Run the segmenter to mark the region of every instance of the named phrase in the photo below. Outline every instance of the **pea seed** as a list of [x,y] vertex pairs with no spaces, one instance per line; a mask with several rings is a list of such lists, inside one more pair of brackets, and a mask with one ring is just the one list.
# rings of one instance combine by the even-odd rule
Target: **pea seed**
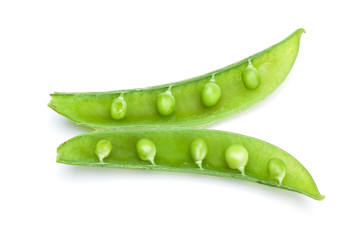
[[127,106],[126,102],[123,97],[124,96],[119,96],[121,97],[116,98],[112,103],[110,111],[111,115],[112,118],[118,120],[122,119],[125,117],[127,110]]
[[202,90],[201,95],[202,103],[207,107],[212,107],[217,104],[221,96],[221,90],[219,86],[214,82],[210,82],[206,84],[205,85]]
[[158,95],[157,102],[157,109],[160,115],[164,116],[168,116],[173,113],[175,106],[175,99],[171,92],[171,91],[167,90],[169,91],[162,93]]
[[272,158],[274,159],[269,160],[267,167],[269,176],[274,179],[278,180],[279,184],[281,184],[286,174],[286,168],[285,164],[282,160],[277,158]]
[[97,145],[96,143],[95,153],[98,158],[101,164],[102,162],[103,164],[103,160],[110,155],[112,148],[112,143],[108,140],[103,139],[99,141],[98,141]]
[[152,163],[152,165],[155,165],[154,160],[156,153],[156,146],[150,139],[144,138],[137,141],[136,147],[138,155],[141,160],[148,161]]
[[243,175],[245,175],[244,171],[245,169],[245,167],[248,161],[248,152],[245,147],[239,144],[232,144],[226,149],[225,154],[225,159],[228,165],[231,169],[235,169],[239,170],[242,174]]
[[204,169],[202,167],[202,163],[205,158],[206,158],[208,150],[207,144],[206,143],[202,138],[198,138],[192,142],[190,149],[191,153],[191,156],[194,161],[198,166],[200,169]]
[[244,84],[247,89],[252,90],[257,89],[260,84],[261,81],[260,76],[256,68],[252,65],[251,60],[249,60],[248,66],[243,70],[242,75],[242,79]]

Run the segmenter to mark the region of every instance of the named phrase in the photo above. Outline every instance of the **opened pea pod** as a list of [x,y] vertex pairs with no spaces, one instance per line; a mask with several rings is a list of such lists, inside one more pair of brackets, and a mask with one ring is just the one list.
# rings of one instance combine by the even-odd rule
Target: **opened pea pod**
[[167,130],[136,129],[120,131],[98,131],[78,136],[62,144],[58,149],[57,162],[66,164],[137,169],[147,169],[194,173],[236,178],[252,181],[301,193],[318,200],[325,198],[319,192],[313,179],[307,170],[291,155],[279,148],[261,140],[233,133],[213,130],[197,129],[179,129]]
[[75,93],[57,93],[51,94],[52,99],[48,106],[61,114],[78,123],[95,127],[129,127],[146,125],[155,126],[188,126],[205,125],[246,109],[267,97],[284,81],[291,69],[298,54],[300,39],[303,29],[299,29],[282,41],[265,50],[236,63],[204,75],[183,81],[142,89],[136,89],[105,92]]

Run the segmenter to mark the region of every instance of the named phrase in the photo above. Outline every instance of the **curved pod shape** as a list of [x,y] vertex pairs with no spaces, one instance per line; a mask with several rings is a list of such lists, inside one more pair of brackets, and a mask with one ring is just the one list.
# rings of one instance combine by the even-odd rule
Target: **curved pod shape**
[[[78,123],[95,127],[129,127],[146,125],[169,126],[175,125],[180,126],[188,126],[205,125],[246,109],[267,97],[284,81],[291,69],[298,54],[300,39],[303,29],[299,29],[282,41],[265,50],[236,63],[223,68],[198,77],[174,83],[141,89],[136,89],[105,92],[75,93],[57,93],[51,94],[52,98],[49,107],[61,114]],[[218,103],[210,107],[206,107],[201,100],[201,91],[210,80],[214,80],[221,90],[221,95]],[[174,111],[167,117],[160,115],[156,108],[157,96],[171,88],[175,103]],[[243,82],[242,73],[248,65],[249,60],[256,69],[260,77],[260,85],[253,90],[247,89]],[[110,113],[111,105],[115,99],[122,95],[128,107],[128,111],[122,119],[114,119]]]
[[[213,130],[197,129],[159,130],[153,130],[139,129],[139,130],[109,131],[98,131],[78,136],[62,144],[58,149],[57,162],[67,164],[77,165],[96,166],[137,169],[147,169],[194,173],[198,173],[219,176],[237,178],[256,182],[301,193],[313,198],[320,200],[324,198],[319,192],[313,179],[309,173],[296,159],[286,152],[277,147],[263,141],[253,138],[233,133]],[[247,150],[248,158],[244,175],[239,170],[230,168],[227,163],[225,153],[229,146],[233,146],[234,143],[242,146]],[[136,145],[140,139],[148,139],[155,145],[156,153],[153,153],[155,165],[140,158]],[[200,166],[193,160],[191,146],[196,139],[202,139],[206,144],[206,155]],[[275,177],[270,175],[268,169],[268,164],[271,159],[279,159],[285,164],[286,172],[280,182]],[[103,139],[112,142],[112,150],[110,154],[100,162],[98,156],[94,153],[97,143]]]

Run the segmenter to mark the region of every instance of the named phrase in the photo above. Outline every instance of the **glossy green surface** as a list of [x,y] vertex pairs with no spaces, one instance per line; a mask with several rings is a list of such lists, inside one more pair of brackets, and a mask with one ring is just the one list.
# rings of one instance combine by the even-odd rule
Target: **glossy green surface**
[[[98,131],[78,136],[62,144],[58,149],[57,162],[76,165],[97,166],[137,169],[147,169],[197,173],[242,179],[257,182],[276,187],[282,188],[301,193],[316,199],[320,200],[324,198],[319,192],[314,181],[308,172],[296,159],[286,152],[270,144],[254,138],[232,133],[212,130],[197,129],[157,130],[135,129],[134,130],[112,131]],[[235,144],[240,144],[248,151],[248,159],[245,169],[245,176],[238,170],[231,169],[228,165],[225,159],[225,153],[229,146]],[[149,139],[155,145],[156,151],[154,160],[155,165],[147,161],[141,160],[137,150],[136,144],[141,139]],[[273,158],[277,158],[284,162],[286,169],[286,174],[282,184],[277,183],[277,180],[269,176],[267,168],[268,162]],[[196,164],[192,157],[191,150],[191,146],[194,141],[199,138],[203,139],[207,146],[208,151],[202,163],[202,169]],[[102,165],[94,152],[97,142],[103,139],[111,141],[112,145],[112,150],[109,156],[104,159]]]
[[156,147],[152,140],[151,140],[147,138],[141,138],[143,139],[139,139],[136,144],[136,150],[138,155],[141,160],[148,161],[152,164],[154,165],[155,164],[154,161],[156,155],[156,151],[157,151]]
[[169,91],[167,91],[167,92],[159,94],[158,98],[157,99],[157,109],[159,114],[163,116],[168,116],[172,114],[174,110],[175,106],[175,100],[171,92]]
[[216,105],[220,99],[221,95],[221,90],[219,86],[215,83],[214,82],[213,82],[206,83],[201,92],[201,99],[204,106],[208,107],[212,107]]
[[109,156],[112,150],[112,144],[109,140],[101,139],[96,145],[95,150],[95,154],[101,163],[102,161],[103,163],[103,159]]
[[124,118],[127,112],[127,105],[123,97],[121,96],[115,99],[114,99],[111,105],[110,114],[111,112],[111,117],[116,120],[119,120]]
[[244,71],[243,69],[242,76],[243,82],[246,88],[250,90],[254,90],[254,89],[258,88],[261,82],[260,76],[257,70],[250,62],[250,60],[249,59],[249,63],[246,69]]
[[236,169],[240,171],[242,173],[241,174],[245,175],[245,167],[248,161],[249,154],[248,153],[248,152],[244,146],[240,144],[232,144],[226,149],[225,154],[225,159],[228,165],[231,169]]
[[286,174],[286,168],[285,163],[281,160],[277,158],[272,158],[274,159],[269,160],[267,167],[268,173],[270,177],[278,180],[279,184],[281,184]]
[[206,142],[201,138],[197,138],[199,139],[195,139],[191,144],[190,149],[191,156],[195,163],[202,169],[202,163],[203,161],[206,157],[208,152],[208,148]]
[[[298,54],[300,39],[303,29],[299,29],[279,43],[265,50],[236,63],[210,73],[184,81],[142,89],[125,90],[106,92],[76,93],[57,93],[51,94],[52,99],[49,105],[52,109],[78,123],[98,127],[129,127],[145,125],[170,126],[186,126],[205,125],[246,109],[267,97],[284,81],[291,69]],[[211,107],[207,107],[202,103],[201,92],[205,85],[211,80],[212,76],[215,76],[215,83],[221,88],[221,96],[217,104]],[[166,117],[159,114],[156,102],[159,95],[171,88],[176,103],[172,114]],[[249,58],[257,71],[261,80],[260,86],[253,90],[246,89],[242,79],[242,72],[247,66]],[[113,118],[110,111],[113,101],[123,94],[128,110],[123,118],[118,120]]]

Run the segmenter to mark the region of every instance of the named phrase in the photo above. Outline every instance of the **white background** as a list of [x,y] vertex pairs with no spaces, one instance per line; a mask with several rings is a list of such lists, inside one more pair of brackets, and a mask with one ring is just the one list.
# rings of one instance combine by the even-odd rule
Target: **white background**
[[[351,18],[347,1],[206,1],[86,1],[0,1],[0,43],[1,119],[0,212],[0,239],[268,239],[350,239],[350,173],[351,169],[350,66]],[[242,113],[214,124],[209,128],[231,131],[255,137],[279,146],[293,155],[310,171],[325,199],[317,201],[299,194],[239,180],[189,174],[84,167],[64,165],[55,162],[57,146],[65,140],[91,130],[73,123],[48,108],[49,94],[55,91],[99,91],[146,87],[186,79],[223,67],[264,49],[280,41],[300,27],[305,28],[298,57],[292,70],[285,82],[268,98]]]

